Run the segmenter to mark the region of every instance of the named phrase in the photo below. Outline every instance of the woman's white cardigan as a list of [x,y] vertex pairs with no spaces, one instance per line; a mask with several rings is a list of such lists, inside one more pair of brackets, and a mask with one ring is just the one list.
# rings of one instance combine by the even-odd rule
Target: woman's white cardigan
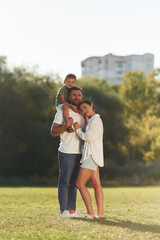
[[81,162],[85,161],[90,155],[91,155],[96,164],[102,167],[104,166],[103,149],[103,124],[99,114],[92,115],[94,116],[90,118],[86,127],[86,131],[84,132],[80,129],[76,130],[77,135],[83,140],[85,141],[84,145],[84,149],[82,153],[82,157]]

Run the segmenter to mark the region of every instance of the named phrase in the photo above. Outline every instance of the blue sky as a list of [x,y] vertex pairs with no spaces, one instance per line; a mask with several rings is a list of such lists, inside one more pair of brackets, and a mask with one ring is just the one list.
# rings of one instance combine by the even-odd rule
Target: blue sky
[[81,61],[90,56],[102,56],[111,53],[118,55],[143,54],[148,52],[155,55],[155,67],[160,67],[160,33],[159,29],[160,19],[160,0],[111,0],[113,1],[105,0],[0,0],[0,55],[7,56],[8,65],[12,67],[26,65],[30,68],[39,65],[38,72],[47,73],[58,73],[63,78],[67,73],[72,72],[81,77]]

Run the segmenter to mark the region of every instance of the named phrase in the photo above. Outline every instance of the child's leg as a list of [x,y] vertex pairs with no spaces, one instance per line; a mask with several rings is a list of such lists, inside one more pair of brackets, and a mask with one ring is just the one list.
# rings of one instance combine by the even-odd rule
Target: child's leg
[[[63,113],[63,118],[65,122],[66,122],[69,117],[69,113],[68,108],[70,108],[66,105],[64,103],[62,107]],[[70,126],[71,127],[67,128],[67,130],[69,133],[74,132],[74,129]]]
[[66,122],[69,117],[69,113],[68,109],[69,107],[67,105],[63,104],[62,106],[63,114],[63,118],[65,122]]

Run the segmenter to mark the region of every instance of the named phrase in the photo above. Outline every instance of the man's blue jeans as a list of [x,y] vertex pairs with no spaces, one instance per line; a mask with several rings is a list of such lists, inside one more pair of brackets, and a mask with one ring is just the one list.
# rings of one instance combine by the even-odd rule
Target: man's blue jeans
[[59,172],[58,191],[58,198],[60,206],[60,211],[76,209],[76,201],[77,193],[76,182],[79,170],[81,157],[81,154],[73,154],[63,153],[59,151],[58,153],[59,163]]

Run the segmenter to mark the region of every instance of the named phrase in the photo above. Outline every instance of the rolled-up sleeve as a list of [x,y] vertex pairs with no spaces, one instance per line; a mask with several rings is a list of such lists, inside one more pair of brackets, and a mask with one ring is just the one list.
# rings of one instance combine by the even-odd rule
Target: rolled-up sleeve
[[64,122],[62,112],[61,110],[57,112],[54,118],[53,123],[56,123],[62,125]]

